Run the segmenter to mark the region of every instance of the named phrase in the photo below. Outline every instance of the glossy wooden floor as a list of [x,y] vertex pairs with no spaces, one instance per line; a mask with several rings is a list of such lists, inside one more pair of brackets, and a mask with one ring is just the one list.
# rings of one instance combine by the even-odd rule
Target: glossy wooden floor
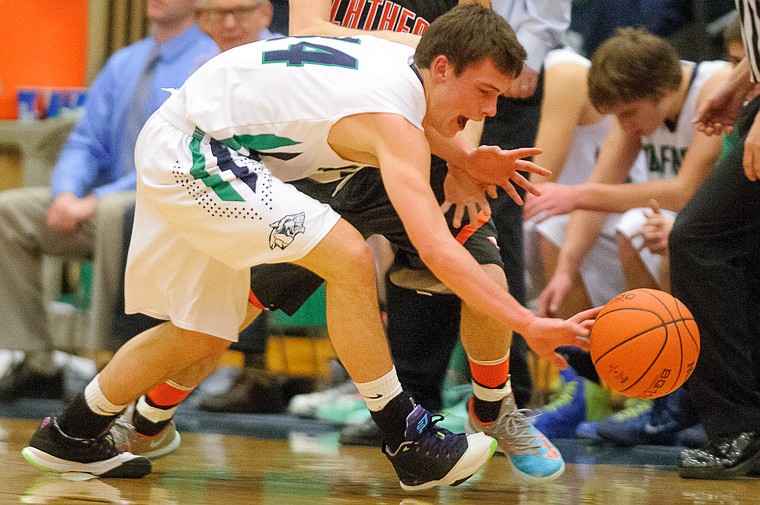
[[746,479],[726,482],[682,480],[674,471],[655,467],[636,467],[593,464],[569,464],[564,475],[556,481],[546,485],[526,485],[513,478],[505,457],[495,456],[484,470],[459,487],[410,494],[400,489],[391,467],[377,449],[339,446],[334,435],[315,439],[306,435],[293,435],[289,441],[263,440],[211,434],[184,434],[181,448],[173,454],[156,461],[152,475],[138,480],[102,479],[72,481],[42,472],[26,463],[20,455],[36,425],[35,421],[0,419],[0,503],[69,504],[95,503],[168,505],[215,504],[229,505],[243,503],[289,505],[346,504],[393,504],[414,505],[437,504],[529,504],[656,505],[705,504],[739,505],[760,503],[760,479]]

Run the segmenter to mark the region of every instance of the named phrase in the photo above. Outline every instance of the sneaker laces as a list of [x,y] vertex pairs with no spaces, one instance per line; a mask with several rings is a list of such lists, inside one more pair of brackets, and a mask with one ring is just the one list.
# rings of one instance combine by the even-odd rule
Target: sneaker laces
[[[432,452],[439,455],[445,454],[447,458],[454,452],[461,437],[444,428],[436,426],[438,422],[443,420],[445,416],[438,414],[431,415],[429,424],[423,430],[417,439],[411,442],[415,443],[417,447],[417,451],[426,451],[428,455]],[[404,446],[403,442],[400,447]]]
[[539,440],[533,432],[533,427],[529,420],[535,417],[530,409],[518,409],[504,412],[496,419],[492,426],[490,435],[499,440],[508,440],[511,449],[519,453],[528,453],[537,454],[542,446]]
[[118,446],[120,445],[128,448],[132,445],[129,442],[131,433],[133,432],[137,434],[135,427],[130,423],[119,416],[114,422],[113,428],[109,431],[108,436],[111,436],[115,445]]

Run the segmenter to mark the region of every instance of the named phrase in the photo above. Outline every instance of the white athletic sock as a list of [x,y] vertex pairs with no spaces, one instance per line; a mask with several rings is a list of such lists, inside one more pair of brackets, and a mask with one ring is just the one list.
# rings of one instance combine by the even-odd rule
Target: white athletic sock
[[89,408],[95,413],[102,416],[113,416],[119,413],[126,408],[126,405],[118,405],[111,402],[104,396],[99,384],[99,373],[86,387],[84,393],[85,400]]
[[369,410],[375,412],[382,410],[392,399],[402,392],[402,387],[398,379],[394,366],[388,373],[381,377],[372,381],[363,383],[356,383],[357,389],[365,401]]

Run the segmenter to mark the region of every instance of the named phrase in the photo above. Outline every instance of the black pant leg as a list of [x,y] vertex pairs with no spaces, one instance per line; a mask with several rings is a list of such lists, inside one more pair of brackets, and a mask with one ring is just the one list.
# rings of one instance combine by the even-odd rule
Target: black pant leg
[[442,395],[441,386],[445,377],[452,351],[458,339],[461,307],[461,303],[458,297],[451,295],[421,295],[414,291],[396,286],[392,282],[386,281],[386,289],[388,316],[388,336],[392,355],[400,381],[406,390],[412,394],[416,401],[431,411],[439,411],[442,406]]
[[[760,429],[760,378],[758,374],[760,355],[760,336],[757,331],[756,320],[760,307],[758,300],[758,262],[760,258],[760,183],[747,180],[742,169],[744,134],[740,143],[724,160],[678,215],[670,237],[671,275],[672,291],[693,313],[701,334],[701,353],[694,372],[686,384],[709,436],[714,436]],[[756,99],[745,108],[740,130],[745,132],[760,107],[760,99]]]
[[114,332],[113,344],[119,347],[138,334],[163,322],[162,320],[156,319],[141,313],[133,314],[125,314],[124,285],[124,274],[126,267],[127,257],[132,234],[135,211],[135,206],[134,204],[124,210],[123,233],[123,241],[122,274],[118,280],[121,287],[115,309],[113,328]]

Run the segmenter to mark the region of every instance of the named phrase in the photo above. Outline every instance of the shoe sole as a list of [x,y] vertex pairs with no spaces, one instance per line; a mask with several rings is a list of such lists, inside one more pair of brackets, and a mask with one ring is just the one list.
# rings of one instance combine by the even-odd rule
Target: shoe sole
[[456,464],[442,479],[430,481],[417,485],[407,485],[400,481],[401,488],[406,491],[420,491],[443,485],[457,486],[467,480],[481,468],[494,454],[498,445],[497,441],[491,437],[481,433],[467,435],[468,444],[468,448]]
[[89,474],[98,477],[131,478],[140,478],[151,472],[152,466],[149,460],[143,457],[136,456],[130,453],[122,453],[107,460],[91,463],[82,463],[60,459],[33,447],[26,447],[22,452],[23,457],[32,465],[45,471],[64,474],[68,473]]
[[154,450],[143,453],[137,454],[138,455],[150,459],[155,459],[166,455],[176,450],[181,444],[181,438],[179,432],[175,431],[175,435],[171,442],[164,446]]
[[720,467],[720,469],[712,468],[690,468],[678,467],[677,469],[679,476],[685,479],[722,480],[727,480],[745,476],[753,473],[760,468],[760,451],[749,459],[733,467],[729,468]]

